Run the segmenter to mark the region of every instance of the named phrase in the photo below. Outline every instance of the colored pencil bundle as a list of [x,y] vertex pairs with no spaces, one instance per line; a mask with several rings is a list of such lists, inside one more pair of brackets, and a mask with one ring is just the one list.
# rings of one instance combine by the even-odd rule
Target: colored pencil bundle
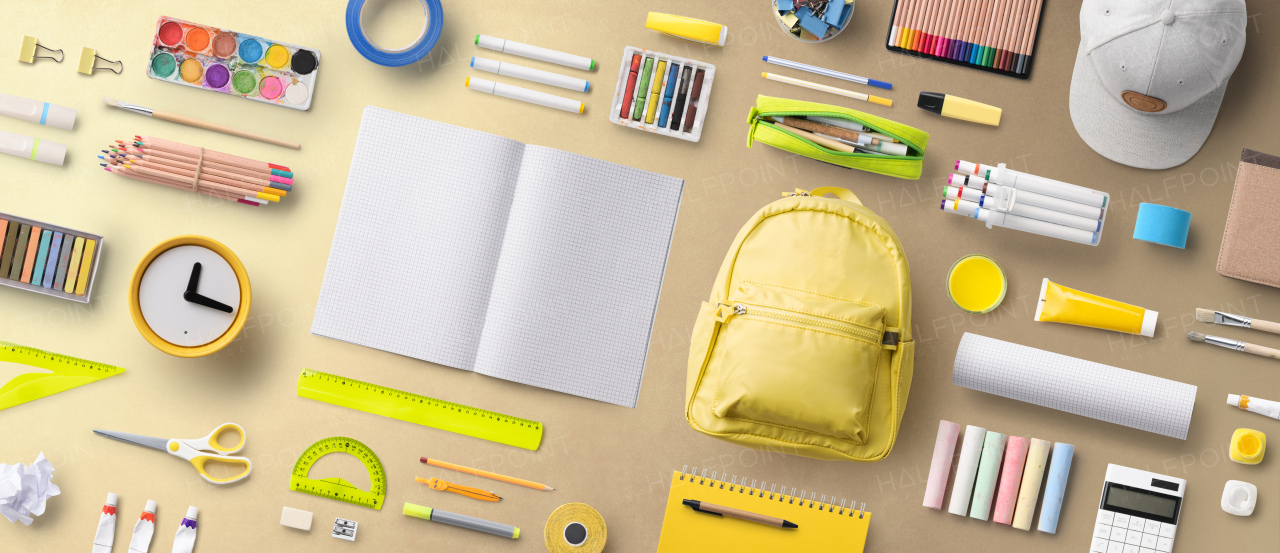
[[156,138],[135,135],[134,140],[126,141],[118,140],[98,157],[108,163],[101,164],[107,171],[131,178],[254,206],[280,201],[293,189],[293,173],[286,167]]
[[1029,75],[1044,0],[898,0],[894,9],[887,44],[889,49],[905,53],[909,52],[1025,78]]

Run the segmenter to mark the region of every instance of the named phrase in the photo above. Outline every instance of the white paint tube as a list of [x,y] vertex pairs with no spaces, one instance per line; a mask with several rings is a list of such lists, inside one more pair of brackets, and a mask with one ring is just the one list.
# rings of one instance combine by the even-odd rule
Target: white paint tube
[[1227,401],[1229,405],[1275,419],[1280,419],[1280,402],[1272,401],[1245,395],[1241,395],[1229,394]]
[[189,506],[186,516],[182,521],[175,535],[172,553],[192,553],[194,547],[197,534],[197,521],[198,509],[194,506]]
[[117,515],[117,506],[118,498],[116,493],[108,493],[106,501],[102,509],[99,523],[93,546],[93,553],[110,553],[113,545]]
[[129,548],[129,553],[147,553],[152,538],[154,534],[156,503],[153,499],[148,501],[138,521],[135,525]]

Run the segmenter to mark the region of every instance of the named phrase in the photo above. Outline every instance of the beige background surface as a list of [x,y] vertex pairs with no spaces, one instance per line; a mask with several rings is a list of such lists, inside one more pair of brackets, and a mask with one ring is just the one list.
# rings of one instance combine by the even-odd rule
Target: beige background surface
[[[0,551],[88,550],[106,492],[121,495],[116,551],[124,551],[133,522],[148,498],[160,502],[154,551],[167,551],[187,504],[201,507],[198,551],[303,550],[332,551],[539,551],[544,520],[557,505],[583,501],[598,508],[609,523],[609,551],[651,551],[657,545],[670,470],[692,465],[867,503],[874,516],[868,551],[1002,550],[1086,552],[1106,463],[1119,463],[1190,480],[1175,551],[1274,550],[1280,541],[1280,489],[1274,452],[1257,468],[1227,461],[1228,438],[1236,427],[1254,427],[1280,438],[1280,422],[1226,407],[1225,393],[1243,393],[1280,400],[1275,361],[1190,343],[1182,335],[1194,329],[1274,346],[1280,337],[1195,324],[1194,308],[1207,306],[1280,321],[1280,297],[1274,289],[1220,277],[1214,267],[1241,147],[1279,153],[1277,3],[1249,1],[1248,44],[1208,143],[1189,163],[1163,172],[1117,166],[1091,151],[1074,132],[1066,105],[1078,35],[1078,4],[1048,1],[1031,80],[1023,81],[890,53],[883,46],[890,5],[861,0],[848,30],[825,45],[802,45],[777,30],[765,2],[448,2],[444,35],[431,56],[416,65],[387,69],[360,58],[346,38],[340,0],[318,2],[9,2],[0,21],[0,91],[79,108],[74,133],[3,118],[0,128],[69,144],[66,167],[0,158],[0,210],[106,236],[94,301],[87,306],[10,289],[0,289],[0,339],[126,367],[129,373],[0,413],[0,462],[31,462],[42,449],[53,462],[62,492],[31,527],[0,523]],[[438,366],[309,335],[361,111],[369,104],[685,178],[686,187],[638,409],[622,408]],[[821,185],[847,186],[890,222],[903,241],[913,269],[917,350],[915,379],[897,448],[877,464],[835,463],[755,452],[696,434],[682,419],[687,337],[725,251],[743,221],[782,191]],[[1187,442],[960,389],[949,380],[956,345],[963,332],[974,332],[1198,385],[1198,403]],[[939,418],[1078,446],[1058,535],[1021,532],[920,507]],[[147,345],[130,323],[126,288],[135,264],[149,248],[168,237],[191,233],[214,237],[238,253],[252,277],[254,302],[243,336],[221,353],[197,361],[172,358]],[[148,80],[144,72],[154,24],[164,14],[308,46],[322,52],[322,71],[310,113]],[[903,121],[932,133],[922,180],[906,181],[840,169],[763,147],[746,149],[746,114],[757,93],[829,102]],[[956,158],[1011,167],[1111,192],[1113,205],[1100,247],[1087,247],[983,225],[936,211],[942,182]],[[93,157],[107,142],[143,133],[284,163],[298,172],[297,192],[269,210],[218,202],[108,175]],[[300,399],[295,394],[296,375],[304,366],[541,421],[547,429],[540,451],[526,451]],[[605,120],[623,48],[629,44],[714,63],[718,70],[702,142],[694,144],[614,126]],[[586,100],[588,113],[578,116],[467,91],[462,86],[470,56],[481,55],[581,76],[574,71],[478,49],[471,42],[479,32],[590,56],[600,63],[588,95],[502,78],[498,80]],[[335,434],[357,438],[375,449],[390,476],[389,507],[379,512],[286,490],[290,467],[307,444]],[[255,472],[245,483],[224,487],[208,486],[179,459],[94,436],[90,429],[104,428],[164,437],[199,437],[226,420],[245,425]],[[1043,277],[1162,312],[1154,340],[1029,321],[1038,283]],[[1000,310],[985,316],[964,316],[947,300],[942,281],[951,262],[967,253],[986,253],[1003,265],[1011,281]],[[775,55],[893,82],[891,109],[761,80],[766,70],[860,90],[864,88],[764,65],[761,55]],[[102,95],[301,141],[299,152],[131,115],[102,106]],[[1193,211],[1191,238],[1185,252],[1130,239],[1139,202],[1155,202]],[[704,47],[644,30],[647,10],[685,14],[730,25],[727,48]],[[994,128],[941,118],[913,107],[920,90],[940,91],[1004,107],[1003,124]],[[505,540],[400,515],[406,501],[515,524],[525,531],[520,541]],[[558,488],[539,492],[430,469],[416,460],[425,455],[523,476]],[[1262,497],[1252,518],[1227,516],[1217,504],[1229,478],[1257,483]],[[413,476],[436,476],[497,491],[507,500],[494,506],[425,489]],[[19,64],[13,52],[24,33],[67,52],[66,63]],[[124,63],[124,74],[78,75],[74,66],[81,45]],[[317,519],[309,535],[276,524],[282,505],[313,511]],[[316,471],[367,485],[355,460],[330,457]],[[381,20],[388,37],[414,26],[396,0]],[[355,544],[327,536],[334,516],[361,523]]]

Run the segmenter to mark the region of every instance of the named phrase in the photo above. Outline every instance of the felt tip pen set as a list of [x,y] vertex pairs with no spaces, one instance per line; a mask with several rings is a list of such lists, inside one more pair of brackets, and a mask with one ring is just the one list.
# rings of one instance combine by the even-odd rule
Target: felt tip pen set
[[316,50],[270,40],[254,36],[162,16],[158,19],[147,71],[148,76],[157,80],[234,95],[253,100],[301,110],[309,110],[321,56]]
[[1045,0],[1029,0],[1018,2],[995,0],[954,0],[947,2],[928,0],[896,0],[891,13],[891,20],[886,39],[886,48],[894,52],[941,61],[1023,79],[1029,78]]
[[1098,245],[1106,217],[1109,194],[1076,185],[1008,169],[1004,164],[992,166],[958,160],[953,168],[958,172],[949,177],[940,209],[987,222],[987,227],[1000,226],[1088,245]]
[[699,141],[705,120],[715,73],[715,65],[660,53],[627,45],[624,51],[616,89],[609,113],[610,121],[624,126],[695,142]]
[[0,212],[0,236],[3,240],[0,252],[0,285],[31,291],[83,303],[89,303],[103,243],[102,236],[7,214]]

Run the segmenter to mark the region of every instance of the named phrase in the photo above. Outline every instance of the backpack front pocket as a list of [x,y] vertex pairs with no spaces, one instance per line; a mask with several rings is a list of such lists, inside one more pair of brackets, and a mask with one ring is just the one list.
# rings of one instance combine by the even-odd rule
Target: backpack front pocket
[[880,364],[889,360],[890,352],[882,348],[884,307],[764,283],[742,282],[732,292],[729,306],[722,306],[723,319],[706,363],[715,366],[718,379],[712,410],[718,416],[812,432],[855,443],[867,442],[867,422]]

